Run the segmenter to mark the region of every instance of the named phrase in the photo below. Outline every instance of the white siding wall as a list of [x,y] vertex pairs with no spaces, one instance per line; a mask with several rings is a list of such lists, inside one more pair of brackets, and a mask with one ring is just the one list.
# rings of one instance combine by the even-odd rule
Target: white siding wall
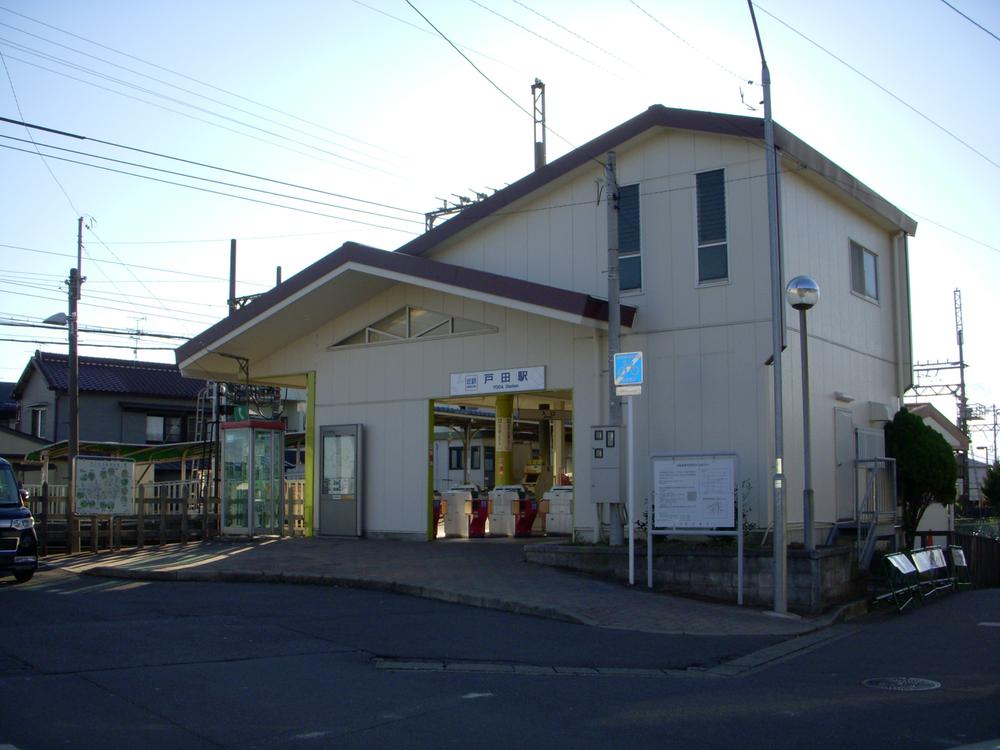
[[[625,331],[622,348],[646,351],[648,381],[637,403],[638,498],[649,495],[648,456],[659,452],[738,452],[741,481],[751,483],[752,521],[766,525],[770,509],[772,370],[764,364],[771,354],[769,246],[765,171],[762,146],[743,139],[659,130],[617,148],[620,184],[640,184],[643,289],[622,298],[639,309],[635,328]],[[372,467],[368,506],[385,507],[369,519],[370,528],[421,532],[426,522],[421,494],[409,488],[426,476],[426,399],[447,396],[449,373],[519,365],[546,365],[549,388],[573,388],[579,528],[593,524],[593,513],[582,501],[589,486],[588,426],[606,420],[605,340],[583,328],[437,292],[399,285],[273,355],[273,369],[284,373],[290,360],[317,371],[317,423],[364,421],[384,453],[368,449],[369,460],[392,465]],[[822,289],[821,303],[810,313],[814,481],[818,521],[834,519],[833,411],[835,390],[852,394],[856,426],[868,427],[868,401],[897,406],[890,233],[787,167],[782,179],[782,211],[786,278],[802,273],[815,277]],[[597,202],[601,168],[595,162],[450,240],[430,255],[433,259],[606,297],[606,204]],[[326,352],[325,347],[408,303],[488,323],[500,329],[497,334]],[[721,283],[698,286],[695,174],[725,168],[729,279]],[[797,314],[789,309],[788,347],[784,354],[785,462],[790,523],[801,521],[801,408]],[[849,238],[877,253],[881,301],[876,304],[851,292]]]

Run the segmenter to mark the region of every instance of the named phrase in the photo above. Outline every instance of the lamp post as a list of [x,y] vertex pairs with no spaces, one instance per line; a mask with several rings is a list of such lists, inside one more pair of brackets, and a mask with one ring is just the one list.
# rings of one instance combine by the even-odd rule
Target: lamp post
[[815,550],[814,531],[814,494],[812,486],[810,424],[809,374],[808,365],[808,338],[806,312],[818,302],[820,294],[818,284],[809,276],[797,276],[790,280],[786,287],[786,298],[790,306],[799,311],[802,380],[804,473],[803,498],[804,546],[807,551]]

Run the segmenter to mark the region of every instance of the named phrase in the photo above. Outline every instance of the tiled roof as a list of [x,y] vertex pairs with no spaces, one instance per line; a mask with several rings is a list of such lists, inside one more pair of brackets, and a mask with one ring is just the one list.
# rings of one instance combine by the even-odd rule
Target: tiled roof
[[[116,393],[194,399],[206,384],[204,380],[182,377],[176,364],[90,357],[79,357],[79,388],[81,392]],[[51,389],[64,392],[68,387],[68,355],[37,351],[31,362],[43,376]]]

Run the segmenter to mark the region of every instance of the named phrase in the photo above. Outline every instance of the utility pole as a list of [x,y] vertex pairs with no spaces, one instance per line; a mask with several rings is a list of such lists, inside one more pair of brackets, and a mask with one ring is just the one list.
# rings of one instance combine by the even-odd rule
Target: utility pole
[[[964,371],[966,367],[964,356],[964,337],[961,292],[957,287],[954,291],[954,300],[957,342],[959,351],[959,404],[958,427],[971,443],[968,422],[969,412],[966,393],[965,376]],[[962,453],[961,469],[962,491],[960,500],[967,505],[969,498],[969,480],[968,447]]]
[[772,493],[774,578],[774,611],[779,614],[787,613],[786,510],[784,497],[782,372],[783,316],[782,297],[784,292],[781,269],[780,232],[778,215],[777,163],[770,95],[770,77],[757,24],[752,0],[747,0],[761,57],[764,113],[764,132],[768,198],[768,215],[772,304],[772,354],[774,406],[774,444],[775,458]]
[[69,470],[69,483],[67,499],[67,512],[69,528],[69,544],[71,553],[79,552],[79,533],[76,516],[76,494],[77,484],[76,459],[79,454],[79,367],[78,344],[78,302],[81,296],[81,274],[83,241],[82,237],[84,218],[79,216],[77,238],[77,266],[70,269],[69,290],[69,314],[68,318],[69,356],[68,390],[69,412],[68,446],[67,455]]
[[608,298],[608,405],[609,425],[621,426],[621,404],[616,392],[614,380],[614,355],[620,351],[620,324],[618,236],[619,230],[619,193],[616,172],[616,153],[610,150],[606,155],[605,180],[607,196]]

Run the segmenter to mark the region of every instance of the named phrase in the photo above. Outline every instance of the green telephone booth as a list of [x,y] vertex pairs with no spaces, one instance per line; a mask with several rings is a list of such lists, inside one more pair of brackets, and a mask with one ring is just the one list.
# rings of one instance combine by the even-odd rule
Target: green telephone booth
[[284,425],[280,422],[250,419],[243,421],[224,423],[220,426],[222,469],[222,534],[227,535],[249,536],[279,534],[283,526],[284,458]]

